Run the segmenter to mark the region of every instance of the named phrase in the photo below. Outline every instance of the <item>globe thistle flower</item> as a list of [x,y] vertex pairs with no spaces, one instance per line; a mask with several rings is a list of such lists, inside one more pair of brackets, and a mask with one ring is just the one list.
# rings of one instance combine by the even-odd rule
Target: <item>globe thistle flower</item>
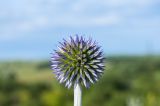
[[100,46],[96,45],[98,44],[90,38],[91,39],[86,40],[84,37],[76,35],[75,37],[70,37],[70,39],[68,41],[64,39],[63,38],[63,42],[59,42],[58,50],[55,50],[55,53],[52,54],[51,63],[52,61],[52,68],[56,77],[60,83],[64,83],[66,87],[70,88],[73,85],[80,84],[81,86],[83,85],[87,88],[89,88],[91,84],[93,84],[99,80],[99,79],[102,75],[104,71],[104,60],[103,53]]

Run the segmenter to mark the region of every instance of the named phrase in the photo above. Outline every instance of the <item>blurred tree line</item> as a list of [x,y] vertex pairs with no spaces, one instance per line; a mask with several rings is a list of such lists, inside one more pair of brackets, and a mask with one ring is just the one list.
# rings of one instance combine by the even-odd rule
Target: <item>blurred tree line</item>
[[[160,64],[160,57],[153,57],[155,56],[149,57],[145,56],[143,57],[131,57],[121,56],[119,57],[108,57],[106,63],[106,69],[104,74],[100,81],[93,86],[89,89],[83,88],[83,106],[160,106]],[[0,65],[0,106],[73,106],[73,89],[67,90],[64,86],[59,84],[53,77],[52,71],[49,63],[44,61],[45,62],[1,62]]]

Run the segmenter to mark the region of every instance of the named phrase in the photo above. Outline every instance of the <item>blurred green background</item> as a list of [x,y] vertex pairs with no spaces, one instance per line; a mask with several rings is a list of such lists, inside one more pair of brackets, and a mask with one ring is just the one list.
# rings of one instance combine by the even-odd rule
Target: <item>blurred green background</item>
[[[106,68],[105,73],[99,82],[97,83],[89,89],[83,88],[83,106],[160,106],[160,75],[160,57],[156,56],[115,56],[111,57],[107,57],[106,62]],[[50,63],[47,61],[15,61],[11,62],[1,62],[0,65],[0,106],[73,106],[73,89],[64,88],[64,86],[59,84],[53,76],[52,71],[50,68]]]

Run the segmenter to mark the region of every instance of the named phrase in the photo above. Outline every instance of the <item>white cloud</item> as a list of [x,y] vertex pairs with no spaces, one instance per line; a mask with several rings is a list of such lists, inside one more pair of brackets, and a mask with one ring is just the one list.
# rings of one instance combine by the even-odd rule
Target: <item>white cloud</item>
[[145,6],[144,7],[149,5],[153,5],[151,4],[156,2],[156,0],[103,0],[103,4],[104,3],[108,6],[116,7],[125,6],[137,6],[135,7],[139,6],[137,7],[141,6]]
[[115,14],[110,14],[106,16],[94,17],[96,18],[92,20],[95,25],[98,26],[104,26],[108,25],[108,26],[112,25],[116,25],[121,21],[121,17]]
[[97,7],[97,6],[106,7],[106,9],[108,8],[110,9],[121,8],[119,7],[124,8],[133,8],[131,7],[138,8],[142,8],[155,4],[159,2],[159,0],[99,0],[101,1],[93,0],[78,0],[80,1],[75,1],[77,2],[73,3],[72,8],[73,10],[78,12],[79,11],[85,11],[87,9],[93,9]]
[[[7,1],[4,3],[0,4],[0,23],[3,21],[4,24],[0,24],[0,35],[0,39],[12,39],[21,36],[25,35],[24,33],[42,29],[42,28],[51,27],[57,27],[61,26],[66,27],[76,27],[78,28],[85,27],[111,26],[120,24],[126,24],[126,21],[130,20],[130,17],[134,16],[134,20],[138,22],[139,18],[136,17],[137,14],[143,12],[147,8],[159,2],[159,0],[103,0],[99,1],[95,0],[81,0],[75,1],[57,0],[59,1],[51,0],[25,0],[23,1],[17,0],[11,3]],[[151,23],[153,19],[149,19],[144,22],[145,23],[146,22]]]
[[9,40],[16,39],[18,37],[27,36],[24,33],[30,32],[37,29],[43,28],[49,25],[49,23],[47,17],[35,17],[35,18],[22,21],[23,20],[15,21],[17,22],[12,22],[5,24],[6,25],[2,27],[0,31],[0,36],[1,34],[0,38],[1,38],[0,40]]

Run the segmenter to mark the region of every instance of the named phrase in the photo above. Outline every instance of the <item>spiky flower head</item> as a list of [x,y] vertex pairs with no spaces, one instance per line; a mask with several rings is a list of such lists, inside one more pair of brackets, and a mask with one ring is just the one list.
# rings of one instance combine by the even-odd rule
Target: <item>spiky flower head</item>
[[57,79],[58,79],[60,83],[64,83],[66,87],[70,88],[72,85],[79,84],[83,85],[87,88],[89,88],[91,84],[93,84],[99,80],[104,71],[104,60],[103,53],[100,46],[96,45],[98,44],[90,38],[87,40],[85,39],[81,36],[76,35],[75,37],[70,37],[70,39],[68,41],[64,39],[63,38],[63,42],[59,42],[58,50],[55,50],[55,53],[52,54],[51,63],[52,61],[52,69],[53,69]]

